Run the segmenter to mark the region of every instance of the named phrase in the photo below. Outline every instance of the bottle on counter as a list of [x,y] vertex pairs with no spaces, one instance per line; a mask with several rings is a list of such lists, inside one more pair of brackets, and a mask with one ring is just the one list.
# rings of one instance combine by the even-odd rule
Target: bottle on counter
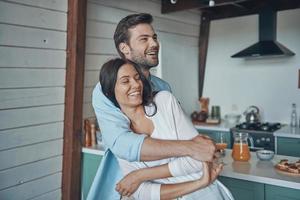
[[88,119],[85,119],[84,122],[85,139],[85,143],[84,146],[87,147],[92,146],[91,134],[90,123]]
[[91,145],[93,146],[97,145],[96,132],[96,125],[93,123],[91,123],[90,126],[91,140]]
[[291,124],[290,122],[291,127],[297,127],[297,116],[296,105],[294,102],[292,105],[291,120]]

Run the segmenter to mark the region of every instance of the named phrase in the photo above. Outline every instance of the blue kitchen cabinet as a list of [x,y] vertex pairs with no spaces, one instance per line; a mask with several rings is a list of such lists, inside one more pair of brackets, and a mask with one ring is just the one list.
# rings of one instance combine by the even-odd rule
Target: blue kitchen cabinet
[[226,140],[228,144],[227,148],[231,148],[232,147],[231,140],[231,136],[230,132],[224,131],[211,130],[203,129],[197,129],[198,133],[206,135],[213,139],[215,141],[217,141],[219,133],[224,133],[225,137]]
[[270,185],[265,185],[265,200],[300,200],[300,190],[293,189]]
[[236,200],[264,200],[264,184],[250,181],[241,180],[233,178],[224,177],[220,176],[218,179],[230,190],[233,196]]
[[81,192],[81,199],[84,200],[86,199],[88,193],[95,176],[99,165],[101,161],[102,157],[101,155],[92,154],[88,153],[82,153],[82,173]]
[[277,137],[277,154],[282,155],[292,156],[296,157],[300,157],[300,139],[298,138],[293,138],[281,137]]
[[232,178],[220,176],[218,179],[230,190],[235,199],[236,200],[300,200],[300,190],[289,188],[260,183]]

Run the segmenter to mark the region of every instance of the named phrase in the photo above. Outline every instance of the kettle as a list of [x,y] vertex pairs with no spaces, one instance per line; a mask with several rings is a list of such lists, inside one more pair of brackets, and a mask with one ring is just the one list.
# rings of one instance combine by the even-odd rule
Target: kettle
[[259,111],[258,107],[251,105],[253,106],[248,107],[246,110],[243,114],[245,115],[246,123],[256,123],[260,122],[260,118]]

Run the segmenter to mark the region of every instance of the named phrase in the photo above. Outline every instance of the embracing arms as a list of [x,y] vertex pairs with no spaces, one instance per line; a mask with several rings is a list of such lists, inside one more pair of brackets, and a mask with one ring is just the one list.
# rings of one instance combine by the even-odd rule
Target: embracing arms
[[[142,146],[141,151],[140,160],[145,161],[149,161],[156,160],[173,157],[189,156],[197,160],[206,161],[212,161],[215,152],[215,148],[214,144],[212,140],[206,137],[201,135],[196,135],[193,139],[189,140],[163,140],[155,139],[148,137],[146,137]],[[155,151],[152,150],[155,149]]]
[[[161,184],[160,193],[160,199],[171,199],[179,197],[190,193],[207,186],[215,180],[221,171],[222,165],[219,164],[213,165],[210,163],[203,162],[201,166],[203,166],[202,168],[203,176],[199,179],[191,181],[181,183],[173,184]],[[165,178],[173,176],[170,172],[169,168],[167,164],[149,168],[145,168],[134,171],[130,173],[126,176],[117,184],[116,189],[122,196],[131,196],[141,184],[145,184],[146,181],[157,179]],[[141,193],[139,197],[143,197],[144,189],[146,187],[140,187],[138,193]],[[146,189],[147,195],[151,195],[149,189]],[[155,183],[148,183],[147,184],[159,185]]]
[[[115,107],[112,102],[103,95],[100,84],[98,82],[93,92],[92,102],[101,131],[103,140],[105,144],[116,156],[129,161],[148,161],[162,159],[171,157],[190,156],[198,160],[207,161],[211,161],[215,150],[215,146],[211,140],[199,135],[190,140],[161,140],[150,138],[140,134],[136,134],[130,130],[130,123],[127,117],[121,112],[119,108]],[[152,150],[156,148],[156,152]]]

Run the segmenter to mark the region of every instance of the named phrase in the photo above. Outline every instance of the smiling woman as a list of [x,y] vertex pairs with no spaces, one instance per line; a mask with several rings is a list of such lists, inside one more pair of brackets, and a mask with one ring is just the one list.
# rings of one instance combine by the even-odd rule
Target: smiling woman
[[136,106],[137,105],[149,105],[153,103],[152,99],[152,91],[151,86],[149,82],[145,77],[136,64],[130,61],[126,61],[122,59],[118,59],[111,60],[104,64],[100,71],[100,75],[99,79],[102,86],[102,90],[106,97],[113,102],[116,106],[120,108],[122,104],[126,104],[131,103]]
[[[151,88],[150,84],[139,69],[139,66],[131,62],[117,58],[109,61],[102,66],[100,74],[100,81],[104,94],[126,115],[129,120],[131,129],[137,134],[143,134],[156,139],[173,140],[186,140],[195,137],[198,133],[191,123],[185,116],[174,96],[169,91],[164,91],[153,94]],[[230,192],[219,182],[215,180],[222,169],[222,165],[216,163],[212,165],[186,157],[165,159],[142,162],[130,162],[124,159],[118,157],[117,160],[125,177],[116,185],[116,189],[121,196],[134,197],[134,199],[152,200],[165,199],[172,199],[185,195],[189,199],[196,199],[204,195],[207,199],[214,200],[227,200],[232,199]]]
[[116,99],[119,104],[127,104],[128,106],[132,105],[133,106],[140,105],[142,102],[142,97],[143,87],[141,79],[139,73],[129,64],[124,64],[124,66],[123,67],[119,69],[115,88]]

